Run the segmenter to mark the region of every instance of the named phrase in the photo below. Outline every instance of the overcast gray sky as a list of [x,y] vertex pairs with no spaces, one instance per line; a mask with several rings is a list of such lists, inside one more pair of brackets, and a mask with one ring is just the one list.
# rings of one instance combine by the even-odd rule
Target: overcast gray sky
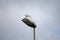
[[36,40],[60,40],[60,0],[0,0],[0,40],[33,40],[33,31],[32,33],[33,29],[24,24],[21,20],[23,19],[21,18],[24,18],[25,13],[31,15],[35,22],[37,26],[36,31]]

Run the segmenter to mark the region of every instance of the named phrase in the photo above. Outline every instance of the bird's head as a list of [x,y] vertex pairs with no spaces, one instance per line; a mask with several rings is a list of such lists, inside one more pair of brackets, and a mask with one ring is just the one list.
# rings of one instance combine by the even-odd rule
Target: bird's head
[[30,15],[26,14],[25,13],[25,17],[31,17],[32,18]]

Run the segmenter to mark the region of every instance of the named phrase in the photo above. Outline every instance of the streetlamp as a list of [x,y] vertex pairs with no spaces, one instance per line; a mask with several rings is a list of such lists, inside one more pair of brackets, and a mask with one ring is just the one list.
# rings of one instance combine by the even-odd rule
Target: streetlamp
[[34,39],[32,40],[35,40],[35,30],[36,26],[35,22],[31,19],[32,17],[28,15],[27,16],[26,14],[24,19],[22,19],[22,23],[23,22],[30,27],[34,28],[33,29],[33,37]]

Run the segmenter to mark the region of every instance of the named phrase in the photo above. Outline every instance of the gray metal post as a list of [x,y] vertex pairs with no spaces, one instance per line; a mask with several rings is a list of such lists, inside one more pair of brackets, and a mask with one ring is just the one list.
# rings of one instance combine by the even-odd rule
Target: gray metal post
[[35,35],[35,28],[33,28],[33,40],[36,40]]

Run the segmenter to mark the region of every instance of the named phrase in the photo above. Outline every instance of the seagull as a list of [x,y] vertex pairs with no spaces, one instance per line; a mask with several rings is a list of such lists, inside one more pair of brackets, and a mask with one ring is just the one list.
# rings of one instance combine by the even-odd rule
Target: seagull
[[34,21],[33,21],[31,16],[26,14],[25,13],[25,17],[22,19],[22,23],[23,22],[30,27],[35,28],[36,28],[36,25]]

